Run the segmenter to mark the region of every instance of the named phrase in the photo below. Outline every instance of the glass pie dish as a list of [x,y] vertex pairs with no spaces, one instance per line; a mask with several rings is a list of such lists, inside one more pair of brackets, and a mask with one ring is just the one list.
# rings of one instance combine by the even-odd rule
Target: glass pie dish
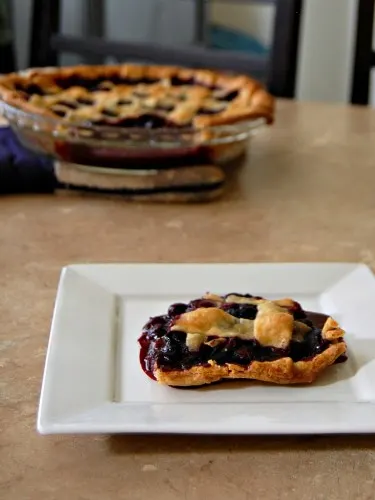
[[63,123],[60,119],[29,112],[0,100],[0,113],[4,116],[23,144],[34,151],[51,156],[60,161],[81,165],[107,169],[136,170],[148,170],[153,167],[158,169],[209,163],[223,164],[243,155],[247,148],[249,137],[267,125],[266,119],[262,118],[250,119],[235,123],[208,127],[202,129],[186,128],[150,128],[98,126],[86,123]]

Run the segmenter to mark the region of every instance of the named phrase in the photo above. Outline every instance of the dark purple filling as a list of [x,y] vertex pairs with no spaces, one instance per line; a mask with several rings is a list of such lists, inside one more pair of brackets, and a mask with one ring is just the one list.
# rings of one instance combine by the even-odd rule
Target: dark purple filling
[[102,112],[103,115],[108,116],[108,118],[116,118],[115,120],[111,121],[106,120],[105,118],[93,121],[92,122],[93,125],[102,126],[112,126],[128,128],[143,128],[148,129],[171,128],[178,128],[178,126],[172,122],[160,116],[151,114],[144,114],[138,117],[134,118],[122,118],[111,111],[106,112]]
[[42,96],[46,95],[46,93],[39,85],[35,84],[24,84],[16,83],[15,86],[16,90],[24,92],[30,96],[34,94],[34,95],[38,95]]
[[250,304],[237,304],[229,303],[223,305],[222,308],[227,313],[239,318],[251,319],[251,320],[255,319],[257,312],[257,306]]
[[[123,168],[124,162],[126,162],[126,169],[153,169],[164,170],[170,168],[186,167],[186,166],[203,164],[212,161],[210,148],[205,146],[197,146],[193,148],[178,148],[159,150],[152,147],[150,150],[138,148],[128,148],[124,149],[82,144],[71,142],[57,141],[55,145],[56,151],[60,158],[66,161],[79,164],[100,166],[114,169]],[[88,126],[87,131],[93,139],[103,139],[105,136],[101,130],[93,130]],[[124,140],[129,140],[130,135],[125,134],[118,137]]]
[[119,105],[131,105],[133,101],[131,99],[127,99],[124,98],[120,99],[117,101],[118,106]]
[[92,105],[94,102],[94,100],[88,97],[79,97],[76,99],[77,103],[78,103],[82,105]]
[[[177,331],[170,332],[169,328],[175,319],[181,314],[202,307],[217,307],[217,303],[204,299],[192,300],[189,304],[178,303],[171,305],[167,315],[153,318],[145,325],[139,341],[141,347],[140,358],[142,368],[149,377],[154,378],[153,373],[155,366],[163,370],[185,370],[198,365],[206,366],[209,360],[213,360],[220,364],[230,363],[247,365],[254,361],[271,361],[285,357],[291,357],[293,361],[308,360],[324,351],[331,344],[322,338],[321,329],[327,318],[325,314],[304,312],[297,302],[291,310],[298,320],[307,324],[312,328],[305,336],[302,342],[292,341],[287,349],[279,349],[272,347],[263,347],[255,339],[249,340],[244,340],[237,338],[228,338],[213,347],[203,343],[198,352],[190,352],[186,345],[186,333]],[[250,304],[225,303],[220,307],[231,315],[241,318],[254,319],[257,313],[257,306]],[[338,362],[346,360],[339,358]]]
[[229,102],[235,99],[238,95],[238,91],[236,90],[234,90],[224,95],[219,98],[216,100]]
[[182,86],[189,85],[191,86],[195,84],[196,83],[194,79],[195,78],[185,79],[181,79],[181,78],[177,76],[173,76],[171,79],[171,82],[172,86]]
[[118,114],[116,112],[109,109],[104,109],[100,112],[106,117],[113,118],[118,118]]
[[63,109],[58,109],[52,108],[52,109],[54,113],[55,114],[60,117],[64,117],[66,115],[66,111],[62,110]]
[[197,115],[208,115],[206,116],[218,114],[221,110],[208,108],[201,108],[197,110]]
[[212,301],[205,299],[197,299],[190,301],[189,304],[188,303],[187,308],[188,311],[192,311],[196,309],[201,308],[217,307],[216,303]]
[[174,107],[171,103],[170,105],[164,104],[158,104],[157,106],[156,104],[155,110],[166,112],[172,112],[174,109]]
[[172,318],[180,315],[186,312],[188,307],[187,304],[181,303],[175,303],[170,306],[168,310],[168,316]]

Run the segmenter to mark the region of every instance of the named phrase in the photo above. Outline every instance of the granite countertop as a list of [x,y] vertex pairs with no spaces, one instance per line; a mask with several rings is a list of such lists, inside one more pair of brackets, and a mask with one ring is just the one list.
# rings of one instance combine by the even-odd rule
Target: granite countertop
[[3,197],[0,201],[0,371],[0,499],[5,500],[102,500],[107,499],[198,500],[205,498],[240,500],[262,499],[373,499],[375,488],[375,436],[320,437],[132,436],[39,436],[35,429],[36,414],[51,317],[60,270],[65,264],[76,262],[132,262],[313,261],[360,261],[375,267],[375,111],[330,105],[281,102],[276,125],[253,139],[246,167],[235,173],[230,192],[219,201],[204,205],[164,205],[128,203],[120,200],[75,195]]

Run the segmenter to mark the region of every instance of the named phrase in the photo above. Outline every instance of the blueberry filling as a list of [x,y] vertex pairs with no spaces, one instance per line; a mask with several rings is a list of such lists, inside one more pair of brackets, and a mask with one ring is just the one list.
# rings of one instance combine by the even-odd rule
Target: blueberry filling
[[168,310],[168,315],[169,317],[173,317],[178,316],[186,312],[188,307],[186,304],[182,303],[177,303],[171,305]]
[[31,85],[27,85],[23,90],[28,94],[32,94],[42,96],[46,95],[46,93],[39,85],[33,84],[29,84]]
[[197,110],[197,115],[213,115],[217,114],[223,110],[221,109],[205,108],[201,108]]
[[118,116],[118,114],[116,112],[109,109],[103,109],[101,112],[104,116],[112,118],[117,118]]
[[188,86],[194,85],[195,81],[194,78],[187,79],[183,79],[179,77],[175,76],[174,75],[171,79],[171,82],[172,86],[183,86],[190,85]]
[[117,104],[122,106],[123,105],[131,105],[133,101],[129,99],[119,99],[117,103]]
[[80,87],[84,88],[89,91],[94,91],[102,81],[102,78],[84,78],[78,75],[73,75],[68,78],[55,78],[55,84],[60,88],[65,90],[71,87]]
[[[169,307],[167,315],[151,318],[144,328],[139,341],[141,347],[140,359],[144,372],[153,379],[155,366],[165,371],[176,370],[185,370],[197,365],[206,366],[210,360],[214,360],[219,365],[228,363],[247,365],[254,361],[273,361],[285,357],[291,357],[294,362],[311,359],[329,347],[330,342],[323,339],[321,329],[328,316],[318,313],[304,312],[299,305],[295,306],[295,310],[301,321],[309,325],[312,329],[304,337],[302,341],[292,341],[287,349],[282,349],[261,346],[255,339],[245,340],[237,338],[220,338],[219,342],[202,343],[198,351],[190,351],[186,344],[186,333],[179,331],[169,331],[169,327],[180,314],[204,307],[220,307],[228,313],[238,318],[255,319],[257,312],[257,306],[253,304],[224,303],[220,306],[215,302],[205,299],[196,299],[187,304],[179,303],[173,304]],[[343,356],[336,361],[343,362],[347,358]],[[208,341],[216,339],[218,337],[209,337]],[[247,294],[248,299],[253,297]]]
[[143,327],[143,333],[150,337],[160,337],[166,334],[167,331],[166,328],[171,318],[167,315],[159,316],[151,318],[147,324]]
[[162,104],[158,104],[155,108],[155,110],[167,112],[172,112],[174,108],[174,106],[172,105]]
[[61,109],[57,108],[58,109],[52,108],[53,113],[58,116],[61,117],[65,117],[65,116],[67,112]]
[[[137,128],[156,129],[160,128],[175,127],[175,125],[164,118],[160,116],[156,115],[149,114],[145,114],[138,117],[126,118],[119,118],[115,121],[111,123],[111,126],[121,127],[128,128]],[[94,125],[103,126],[109,125],[108,121],[104,117],[103,119],[99,119],[92,122]]]
[[238,95],[238,91],[235,90],[235,91],[230,92],[218,98],[218,100],[223,101],[229,102],[235,99]]
[[197,300],[192,300],[188,305],[188,311],[190,311],[194,310],[198,308],[203,308],[216,307],[216,303],[212,301],[205,299],[195,299]]
[[253,320],[255,319],[257,312],[257,306],[252,304],[239,304],[230,303],[222,305],[222,307],[227,313],[231,315],[239,318],[243,318]]
[[92,105],[94,102],[94,100],[90,98],[86,97],[79,97],[76,99],[79,104],[84,105]]

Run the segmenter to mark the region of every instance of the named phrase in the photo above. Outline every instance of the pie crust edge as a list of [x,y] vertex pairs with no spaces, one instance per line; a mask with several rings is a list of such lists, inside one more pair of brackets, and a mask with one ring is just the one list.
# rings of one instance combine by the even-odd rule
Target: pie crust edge
[[193,126],[198,129],[219,125],[231,124],[249,119],[265,118],[268,124],[274,123],[274,99],[264,88],[260,83],[245,75],[229,75],[211,70],[203,70],[169,66],[154,66],[122,64],[105,66],[101,65],[93,66],[81,65],[59,68],[32,68],[20,73],[11,73],[7,75],[0,76],[0,98],[6,103],[17,107],[27,112],[51,118],[62,124],[69,125],[46,108],[39,107],[25,100],[22,96],[22,92],[15,89],[14,84],[27,81],[27,77],[39,79],[36,83],[43,86],[43,81],[47,82],[52,77],[64,78],[68,79],[74,75],[78,75],[88,79],[103,76],[103,80],[115,75],[120,75],[124,77],[145,78],[162,78],[177,77],[183,79],[195,78],[197,82],[208,85],[217,85],[228,91],[239,90],[240,106],[235,107],[230,105],[224,111],[211,116],[196,116],[193,120]]
[[290,357],[286,357],[273,361],[263,361],[265,362],[254,361],[247,365],[229,364],[219,365],[214,361],[209,361],[210,366],[196,366],[186,370],[175,370],[165,371],[158,368],[154,369],[154,375],[159,383],[174,386],[199,386],[213,383],[225,379],[248,379],[282,385],[297,384],[307,384],[313,382],[321,372],[331,365],[342,355],[346,352],[347,346],[344,340],[332,344],[324,351],[310,360],[294,362]]

